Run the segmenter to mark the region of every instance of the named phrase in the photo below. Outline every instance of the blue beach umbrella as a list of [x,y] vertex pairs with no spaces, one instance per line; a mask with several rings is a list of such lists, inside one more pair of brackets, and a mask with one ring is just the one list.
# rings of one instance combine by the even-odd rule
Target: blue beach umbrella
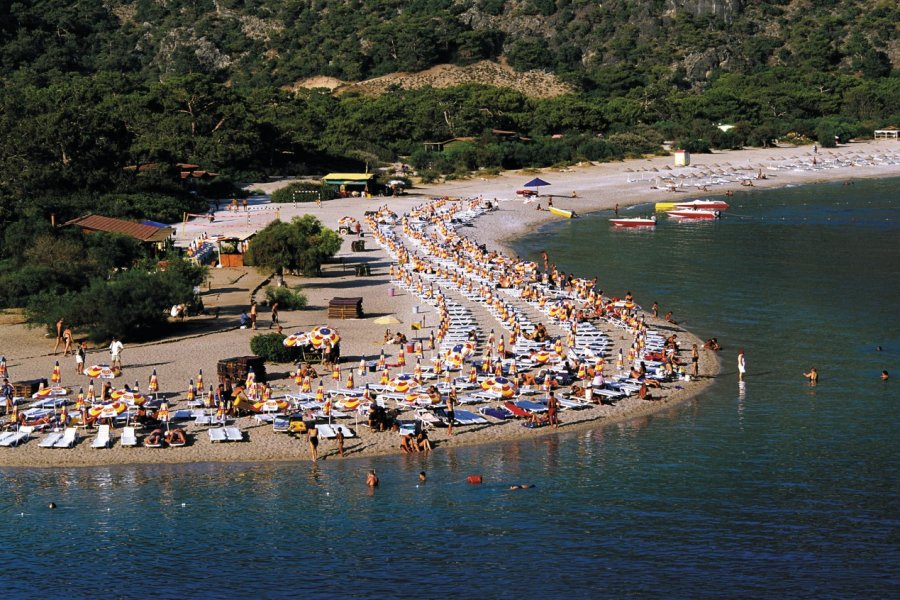
[[539,178],[535,178],[525,184],[524,183],[524,187],[529,188],[533,187],[538,189],[539,187],[551,185],[550,183],[543,180]]

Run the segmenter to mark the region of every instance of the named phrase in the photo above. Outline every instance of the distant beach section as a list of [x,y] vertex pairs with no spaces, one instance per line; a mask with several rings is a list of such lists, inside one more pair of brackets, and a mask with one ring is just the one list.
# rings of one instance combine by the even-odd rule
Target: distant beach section
[[[245,393],[258,393],[259,412],[240,416],[219,415],[217,406],[205,407],[199,392],[192,405],[186,391],[202,370],[206,383],[218,384],[217,366],[220,359],[250,355],[249,338],[272,331],[268,306],[259,305],[258,330],[240,328],[240,315],[268,282],[268,275],[246,267],[213,268],[201,295],[208,314],[184,318],[175,337],[140,345],[123,339],[121,373],[109,380],[120,391],[126,383],[150,397],[165,400],[168,417],[160,429],[184,431],[185,442],[144,447],[153,430],[135,429],[136,446],[122,447],[122,436],[138,411],[136,404],[102,413],[98,423],[113,423],[110,445],[95,444],[101,429],[81,427],[74,415],[79,390],[88,388],[91,376],[75,374],[74,358],[53,353],[55,339],[4,316],[0,346],[11,382],[53,377],[59,360],[59,385],[69,402],[62,417],[63,403],[27,398],[15,409],[47,422],[16,443],[4,446],[12,431],[0,436],[0,466],[38,467],[226,461],[310,460],[313,445],[320,461],[401,453],[423,430],[434,452],[462,445],[489,443],[587,428],[662,411],[700,393],[719,372],[719,357],[696,336],[654,314],[644,298],[625,299],[625,291],[603,288],[603,273],[553,274],[550,264],[530,264],[513,256],[504,244],[559,216],[535,208],[548,203],[580,214],[646,203],[684,201],[708,195],[741,194],[771,187],[900,175],[900,142],[851,143],[831,150],[810,147],[759,149],[691,156],[689,165],[675,166],[672,156],[452,181],[413,189],[410,195],[387,198],[345,198],[321,203],[274,204],[254,196],[246,209],[216,211],[213,217],[175,225],[180,245],[260,229],[273,220],[311,213],[332,229],[346,216],[364,223],[361,237],[348,233],[335,260],[316,279],[286,275],[286,285],[300,288],[310,301],[307,309],[279,312],[284,334],[307,334],[325,325],[341,336],[338,371],[314,363],[319,377],[310,379],[307,392],[294,364],[266,364],[267,391],[245,385]],[[360,298],[362,315],[343,319],[328,316],[333,298]],[[75,440],[50,448],[41,445],[65,417]],[[371,425],[366,403],[383,405],[388,420],[386,431]],[[528,199],[516,194],[535,175],[550,183]],[[86,365],[110,362],[107,346],[87,348]],[[252,186],[268,194],[288,181]],[[548,420],[550,409],[559,420],[558,430]],[[314,445],[307,432],[313,427],[319,435]],[[545,403],[551,390],[557,403],[551,407]],[[696,343],[697,376],[691,376]],[[299,415],[293,435],[290,415]],[[408,342],[392,343],[399,332]],[[147,389],[154,376],[158,392]],[[220,436],[224,424],[233,436]]]

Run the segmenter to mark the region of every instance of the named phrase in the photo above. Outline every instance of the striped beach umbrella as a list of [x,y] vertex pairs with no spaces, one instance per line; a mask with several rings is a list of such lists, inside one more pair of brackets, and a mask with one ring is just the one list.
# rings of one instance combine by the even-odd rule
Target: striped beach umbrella
[[348,411],[352,411],[357,409],[361,403],[360,398],[345,398],[340,401],[338,406],[343,410]]
[[95,418],[113,418],[122,413],[128,408],[124,401],[115,401],[111,403],[95,405],[91,406],[88,410],[89,415]]
[[501,398],[509,398],[515,396],[516,392],[516,388],[513,382],[509,378],[493,376],[486,379],[482,382],[481,386],[483,390],[491,394],[496,395]]
[[96,397],[95,393],[95,389],[93,380],[89,380],[89,385],[87,391],[86,400],[91,403],[93,403]]
[[51,383],[57,384],[61,382],[61,371],[60,366],[58,361],[56,361],[51,374]]
[[377,363],[376,368],[378,370],[382,370],[385,368],[386,362],[386,357],[384,351],[382,347]]
[[127,390],[115,390],[111,392],[111,397],[115,400],[121,400],[127,404],[142,405],[147,401],[147,397],[138,392]]
[[[267,399],[253,404],[253,409],[257,412],[271,412],[284,411],[290,407],[290,403],[284,399]],[[223,407],[225,403],[221,403]]]
[[0,378],[4,378],[7,377],[7,362],[5,356],[1,357],[0,358]]
[[104,379],[113,379],[122,373],[120,370],[112,368],[110,365],[104,364],[100,364],[96,365],[92,365],[83,372],[90,377]]
[[401,346],[398,351],[397,360],[397,365],[400,366],[405,366],[406,364],[405,351],[402,345]]
[[390,388],[395,392],[400,393],[405,393],[411,389],[416,383],[413,375],[406,373],[397,376],[392,379],[389,384]]
[[539,364],[544,364],[548,363],[551,359],[553,355],[551,353],[544,350],[541,350],[534,354],[531,358],[533,361]]
[[351,389],[355,388],[354,373],[353,369],[348,369],[348,372],[346,380],[345,385],[347,389]]
[[254,384],[256,380],[256,376],[254,371],[252,367],[249,367],[245,383],[245,386],[249,388]]
[[304,332],[296,332],[292,334],[287,336],[283,341],[283,345],[287,347],[304,346],[308,345],[310,339],[308,334]]
[[68,395],[69,391],[68,389],[57,385],[53,386],[39,389],[36,393],[31,396],[34,398],[60,397]]
[[217,408],[215,418],[217,422],[224,423],[225,419],[225,405],[224,401],[220,400],[217,404]]
[[158,378],[155,368],[149,378],[148,387],[148,391],[154,393],[159,392],[159,385]]
[[582,360],[579,364],[577,372],[577,379],[582,380],[586,379],[587,373],[585,364]]
[[561,338],[558,338],[555,342],[554,347],[554,351],[555,351],[557,355],[562,356],[563,354],[563,343]]
[[500,377],[498,376],[502,376],[502,363],[499,359],[495,364],[494,367],[494,375]]
[[170,417],[169,414],[169,407],[167,402],[164,399],[157,412],[157,419],[162,422],[166,423],[168,425]]
[[311,377],[307,374],[303,379],[301,387],[301,393],[311,393]]
[[379,381],[380,385],[388,385],[390,381],[389,372],[387,369],[383,369],[381,373],[381,376]]
[[333,381],[338,382],[340,381],[340,368],[339,366],[336,362],[332,368],[332,372],[331,377]]
[[357,369],[359,377],[364,377],[366,373],[367,369],[367,367],[366,362],[364,358],[361,358],[359,362],[358,369]]
[[208,390],[204,396],[204,400],[203,402],[204,408],[208,409],[212,408],[216,406],[215,399],[215,394],[212,385],[210,385]]
[[414,378],[417,384],[421,384],[422,380],[422,368],[421,363],[419,359],[417,359],[416,364],[414,370]]
[[468,382],[473,384],[477,382],[477,371],[474,365],[473,365],[470,370],[468,377]]
[[325,391],[323,382],[320,378],[315,394],[315,402],[323,402],[325,398]]
[[313,329],[308,335],[310,344],[315,348],[319,349],[323,348],[329,343],[332,347],[340,341],[340,337],[335,329],[325,326],[321,326]]
[[200,369],[197,376],[196,381],[198,391],[199,390],[204,390],[203,373],[202,369]]
[[188,387],[186,393],[186,398],[189,403],[193,401],[196,395],[196,391],[194,385],[193,379],[190,379]]

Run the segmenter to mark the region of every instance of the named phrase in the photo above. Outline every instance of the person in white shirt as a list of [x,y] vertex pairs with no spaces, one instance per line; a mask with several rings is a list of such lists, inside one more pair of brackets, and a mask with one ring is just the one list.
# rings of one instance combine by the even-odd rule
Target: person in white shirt
[[118,338],[114,337],[109,347],[110,354],[111,358],[111,367],[121,369],[121,352],[124,348],[124,346]]

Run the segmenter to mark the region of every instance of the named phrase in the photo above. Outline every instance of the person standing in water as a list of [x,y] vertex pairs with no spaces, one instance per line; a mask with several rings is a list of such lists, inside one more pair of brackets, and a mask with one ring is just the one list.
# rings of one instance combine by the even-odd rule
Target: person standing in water
[[738,367],[739,381],[744,381],[744,376],[746,372],[746,363],[745,358],[744,351],[742,348],[739,352],[737,361]]

